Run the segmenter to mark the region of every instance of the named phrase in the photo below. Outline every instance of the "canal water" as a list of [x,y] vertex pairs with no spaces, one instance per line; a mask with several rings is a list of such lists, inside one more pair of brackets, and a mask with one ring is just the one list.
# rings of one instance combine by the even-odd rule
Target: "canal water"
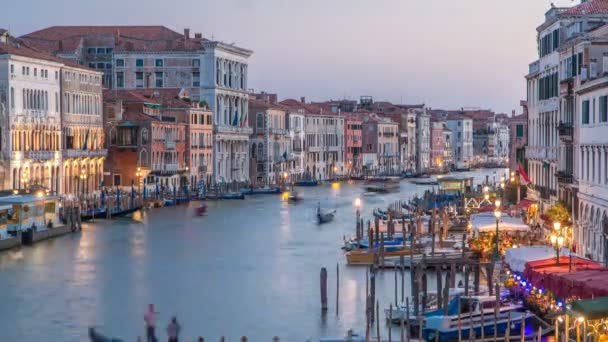
[[[157,333],[165,340],[165,327],[172,315],[176,315],[182,326],[182,335],[186,341],[200,335],[211,341],[218,341],[220,336],[226,336],[228,341],[235,341],[244,334],[252,341],[269,341],[276,334],[284,341],[303,341],[321,336],[341,336],[349,329],[365,333],[365,268],[346,266],[341,248],[343,237],[353,235],[355,220],[354,198],[362,197],[364,218],[369,218],[373,209],[400,199],[408,199],[431,187],[414,185],[403,180],[400,193],[364,198],[360,182],[301,189],[305,200],[296,204],[285,203],[277,196],[252,196],[243,201],[209,202],[208,216],[194,217],[195,203],[185,206],[157,209],[110,221],[101,220],[85,224],[82,233],[62,237],[0,254],[0,341],[86,341],[87,326],[97,326],[102,333],[129,341],[144,335],[143,314],[148,303],[154,303],[159,313]],[[382,271],[377,278],[377,292],[382,310],[394,299],[394,271]],[[320,308],[319,272],[322,267],[328,268],[329,309],[323,317]],[[338,209],[334,222],[319,226],[314,219],[317,202]],[[490,169],[458,174],[474,176],[477,182],[502,176],[506,170]],[[336,264],[340,267],[339,314],[336,314]],[[409,275],[405,275],[407,296],[409,292]],[[382,331],[386,331],[382,312]],[[436,283],[429,277],[429,285]]]

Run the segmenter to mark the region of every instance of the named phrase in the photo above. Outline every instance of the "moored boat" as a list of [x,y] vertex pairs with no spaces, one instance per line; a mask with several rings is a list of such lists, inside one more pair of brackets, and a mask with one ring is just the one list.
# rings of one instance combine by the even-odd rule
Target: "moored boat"
[[320,185],[318,184],[320,183],[316,180],[301,180],[303,181],[294,182],[295,186],[304,187],[312,187]]
[[287,196],[287,198],[288,202],[292,202],[293,203],[301,201],[304,198],[296,191],[290,191]]
[[[498,336],[503,336],[507,330],[518,332],[527,319],[535,316],[530,313],[521,312],[523,305],[500,301],[494,296],[470,296],[466,297],[462,296],[454,299],[448,307],[448,314],[444,315],[442,310],[427,313],[424,318],[423,339],[430,340],[449,341],[454,339],[458,339],[459,330],[460,325],[460,333],[463,338],[468,338],[473,333],[477,336],[481,336],[482,330],[487,337],[495,334],[494,328],[496,327],[496,332]],[[457,313],[460,306],[460,315]]]
[[282,193],[280,187],[264,187],[260,188],[244,188],[240,189],[241,194],[252,195],[273,194],[278,194]]
[[[378,254],[378,249],[364,249],[362,250],[357,250],[351,251],[346,253],[347,264],[352,265],[369,265],[373,264],[375,255]],[[385,250],[383,254],[386,257],[396,257],[409,255],[411,253],[411,249],[402,247],[393,249],[385,246]]]

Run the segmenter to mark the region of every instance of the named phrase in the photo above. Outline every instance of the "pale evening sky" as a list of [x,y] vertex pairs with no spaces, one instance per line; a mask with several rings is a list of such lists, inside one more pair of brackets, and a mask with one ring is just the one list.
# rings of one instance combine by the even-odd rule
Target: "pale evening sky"
[[[456,109],[465,106],[476,106],[509,113],[514,108],[519,112],[519,99],[525,99],[526,85],[524,79],[529,63],[536,58],[536,26],[540,24],[552,0],[174,0],[54,0],[20,0],[5,4],[0,12],[0,27],[9,28],[14,35],[20,35],[53,25],[164,25],[179,32],[188,27],[195,32],[254,50],[250,63],[249,86],[257,91],[277,92],[281,98],[306,96],[309,101],[343,98],[358,99],[360,95],[372,95],[375,100],[388,100],[397,103],[424,103],[434,108]],[[580,0],[553,0],[558,5],[577,5]]]

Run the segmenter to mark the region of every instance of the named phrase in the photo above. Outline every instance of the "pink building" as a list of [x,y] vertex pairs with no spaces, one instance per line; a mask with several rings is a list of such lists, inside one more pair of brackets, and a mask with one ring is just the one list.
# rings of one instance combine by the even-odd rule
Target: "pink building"
[[362,121],[359,115],[349,113],[345,113],[345,165],[347,174],[352,175],[359,175],[362,171]]

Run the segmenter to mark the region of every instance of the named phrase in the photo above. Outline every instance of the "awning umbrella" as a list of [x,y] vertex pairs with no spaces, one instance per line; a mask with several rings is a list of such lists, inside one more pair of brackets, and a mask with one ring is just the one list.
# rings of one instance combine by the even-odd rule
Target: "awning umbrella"
[[571,309],[582,315],[585,319],[589,320],[593,320],[605,318],[608,318],[608,297],[599,297],[601,298],[578,300],[571,303]]

